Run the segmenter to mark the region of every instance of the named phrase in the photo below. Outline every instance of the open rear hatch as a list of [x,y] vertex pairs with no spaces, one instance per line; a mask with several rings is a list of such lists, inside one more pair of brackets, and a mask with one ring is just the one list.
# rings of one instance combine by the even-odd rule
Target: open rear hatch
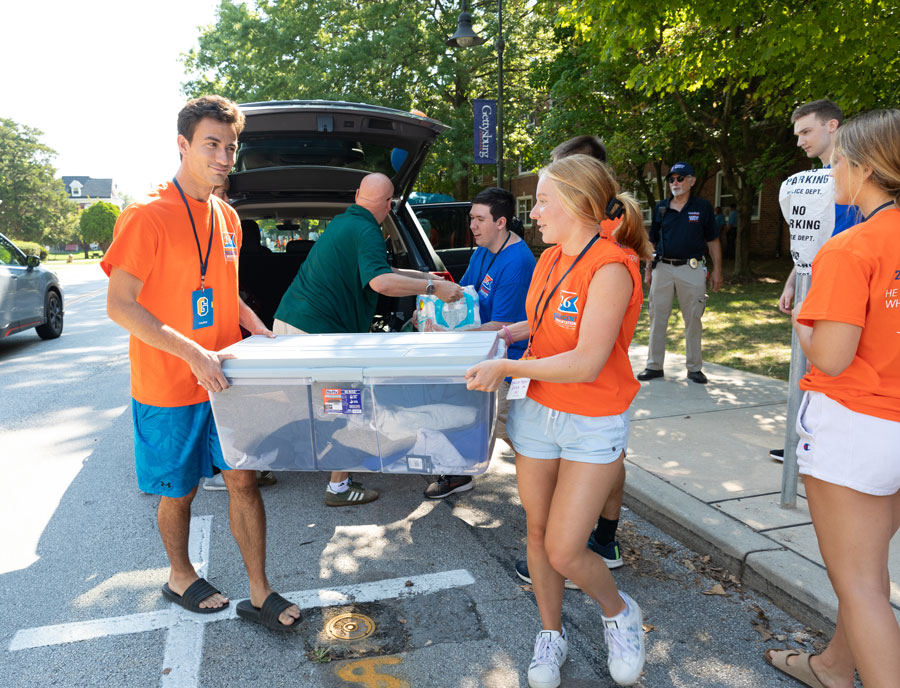
[[240,137],[234,171],[230,176],[229,195],[236,206],[249,202],[269,201],[288,196],[299,199],[307,197],[350,200],[362,177],[367,173],[380,172],[392,178],[396,198],[405,202],[411,192],[428,150],[436,137],[448,127],[433,119],[379,106],[329,101],[277,101],[273,102],[241,104],[241,109],[246,117],[245,127]]

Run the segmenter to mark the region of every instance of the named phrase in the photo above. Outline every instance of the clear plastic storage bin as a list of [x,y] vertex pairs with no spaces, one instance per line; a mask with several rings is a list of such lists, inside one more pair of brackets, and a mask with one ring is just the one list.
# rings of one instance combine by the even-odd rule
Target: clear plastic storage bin
[[232,387],[210,396],[225,460],[233,468],[264,470],[337,471],[442,474],[480,474],[487,469],[492,449],[498,393],[467,391],[463,373],[477,362],[504,355],[495,332],[422,333],[285,335],[272,339],[256,335],[223,350],[237,357],[223,361],[223,370]]

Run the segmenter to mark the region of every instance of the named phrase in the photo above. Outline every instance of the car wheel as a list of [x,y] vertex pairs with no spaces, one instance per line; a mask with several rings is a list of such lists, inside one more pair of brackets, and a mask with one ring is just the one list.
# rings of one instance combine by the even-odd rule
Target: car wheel
[[46,340],[57,338],[60,336],[63,330],[63,311],[61,299],[58,293],[54,291],[48,291],[46,298],[45,313],[46,319],[45,323],[35,328],[39,337]]

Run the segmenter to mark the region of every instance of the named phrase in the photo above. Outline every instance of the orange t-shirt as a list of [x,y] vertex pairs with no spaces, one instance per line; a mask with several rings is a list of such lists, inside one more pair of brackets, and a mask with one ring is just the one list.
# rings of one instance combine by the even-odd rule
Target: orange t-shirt
[[[600,238],[567,275],[554,294],[541,321],[540,309],[546,300],[549,292],[578,257],[564,255],[559,245],[547,249],[538,261],[527,296],[526,309],[531,332],[535,326],[535,308],[540,324],[531,343],[531,353],[540,359],[575,349],[578,341],[582,314],[585,310],[589,285],[596,271],[610,263],[623,263],[628,269],[633,281],[633,289],[620,330],[606,363],[596,380],[586,383],[556,383],[532,380],[527,395],[542,405],[564,412],[596,417],[620,414],[627,409],[640,387],[634,376],[628,355],[628,350],[640,312],[643,296],[638,264],[611,240]],[[545,295],[537,305],[543,289]]]
[[[204,287],[213,289],[213,325],[193,330],[192,292],[200,288],[200,257],[186,207],[173,183],[165,183],[147,198],[129,205],[117,219],[112,243],[100,265],[108,276],[114,267],[124,270],[144,282],[137,301],[162,322],[209,350],[219,350],[240,340],[238,282],[238,256],[242,238],[239,217],[231,207],[212,195],[209,204],[197,201],[186,195],[204,258],[209,244],[209,208],[214,212],[213,238]],[[208,393],[199,383],[184,360],[151,346],[132,335],[129,347],[132,395],[139,403],[164,407],[184,406],[209,401]]]
[[848,368],[838,375],[832,377],[815,368],[800,380],[800,389],[819,391],[853,411],[889,420],[900,421],[900,210],[891,209],[878,212],[872,219],[831,238],[820,250],[813,261],[810,291],[801,306],[798,322],[811,326],[819,319],[858,325],[863,328],[855,356]]

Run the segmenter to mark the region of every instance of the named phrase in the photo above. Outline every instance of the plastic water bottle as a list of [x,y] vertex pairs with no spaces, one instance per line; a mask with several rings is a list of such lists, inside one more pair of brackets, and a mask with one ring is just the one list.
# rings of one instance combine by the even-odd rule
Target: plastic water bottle
[[449,328],[454,329],[465,320],[468,314],[468,306],[465,298],[449,303],[443,303],[442,315]]

